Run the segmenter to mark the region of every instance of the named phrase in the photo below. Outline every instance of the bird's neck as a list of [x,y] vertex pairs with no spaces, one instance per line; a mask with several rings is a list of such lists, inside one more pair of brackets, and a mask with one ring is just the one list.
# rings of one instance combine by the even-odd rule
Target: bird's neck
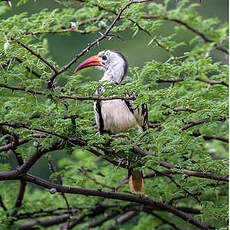
[[118,66],[114,66],[114,68],[109,69],[105,71],[103,76],[100,81],[105,81],[106,83],[111,82],[113,82],[117,84],[120,84],[124,77],[124,70],[121,69],[123,68],[118,68]]

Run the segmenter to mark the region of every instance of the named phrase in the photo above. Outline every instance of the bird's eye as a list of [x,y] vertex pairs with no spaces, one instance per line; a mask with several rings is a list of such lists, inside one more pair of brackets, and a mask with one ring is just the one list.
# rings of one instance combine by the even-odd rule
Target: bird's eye
[[103,56],[102,57],[103,60],[107,60],[107,58],[105,55]]

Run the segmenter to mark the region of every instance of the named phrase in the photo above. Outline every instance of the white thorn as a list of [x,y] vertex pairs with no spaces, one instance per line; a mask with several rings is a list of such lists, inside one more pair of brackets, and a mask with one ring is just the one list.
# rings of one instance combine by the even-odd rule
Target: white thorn
[[4,49],[5,53],[9,48],[10,46],[10,44],[8,40],[4,43]]
[[138,29],[133,33],[132,37],[135,37],[137,34],[139,30]]
[[147,46],[149,46],[153,43],[154,39],[152,39],[148,44]]
[[103,21],[101,21],[98,23],[98,27],[103,28],[104,28],[108,25]]
[[205,54],[205,58],[209,56],[210,55],[210,51],[207,51]]
[[57,192],[56,188],[52,188],[48,191],[52,194],[55,194]]

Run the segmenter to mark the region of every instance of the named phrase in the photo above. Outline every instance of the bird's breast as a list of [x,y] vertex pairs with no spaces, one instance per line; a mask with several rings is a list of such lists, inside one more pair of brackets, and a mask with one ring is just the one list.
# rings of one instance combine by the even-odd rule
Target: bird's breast
[[[123,100],[117,100],[119,99],[115,100],[101,101],[101,114],[103,122],[104,130],[108,131],[115,134],[118,133],[127,131],[128,129],[132,127],[137,127],[141,132],[141,128],[135,118],[133,114],[129,109],[126,104]],[[97,117],[96,113],[95,114]]]

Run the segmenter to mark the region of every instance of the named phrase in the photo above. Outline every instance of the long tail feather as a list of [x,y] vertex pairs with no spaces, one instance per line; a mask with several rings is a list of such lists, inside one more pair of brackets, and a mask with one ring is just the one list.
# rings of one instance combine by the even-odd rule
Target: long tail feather
[[145,190],[144,192],[144,184],[143,175],[141,171],[137,170],[130,169],[129,172],[128,178],[130,190],[133,193],[139,193],[144,194]]

